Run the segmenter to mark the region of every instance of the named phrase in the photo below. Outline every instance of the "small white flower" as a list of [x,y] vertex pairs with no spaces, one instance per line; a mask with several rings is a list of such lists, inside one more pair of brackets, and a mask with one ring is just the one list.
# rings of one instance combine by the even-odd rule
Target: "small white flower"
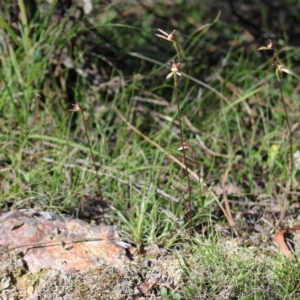
[[187,141],[183,141],[183,146],[180,147],[176,150],[180,151],[184,149],[188,149],[191,148],[191,147]]
[[272,41],[272,40],[269,39],[269,44],[266,46],[260,47],[258,50],[258,51],[263,50],[276,50]]
[[279,71],[284,72],[290,74],[291,74],[289,70],[285,68],[281,65],[278,64],[276,67],[277,67]]
[[184,149],[188,149],[188,145],[187,147],[185,144],[183,148],[182,146],[177,149],[179,151],[183,150]]
[[68,111],[71,112],[75,112],[82,111],[81,105],[78,103],[74,103],[76,104],[72,104],[74,108]]
[[171,67],[171,72],[167,75],[166,79],[168,79],[174,75],[172,74],[175,74],[179,76],[183,75],[179,72],[180,63],[176,64],[177,63],[173,60],[170,64],[169,62],[169,66]]

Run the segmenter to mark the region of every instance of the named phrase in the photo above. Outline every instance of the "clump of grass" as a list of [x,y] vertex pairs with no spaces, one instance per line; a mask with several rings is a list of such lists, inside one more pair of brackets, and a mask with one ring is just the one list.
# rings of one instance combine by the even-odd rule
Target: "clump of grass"
[[299,274],[299,270],[292,261],[286,260],[280,255],[274,255],[275,247],[272,252],[266,251],[259,253],[253,252],[253,247],[245,247],[239,243],[237,239],[225,238],[219,239],[218,243],[214,240],[216,236],[204,242],[201,237],[195,236],[193,239],[194,245],[191,246],[194,250],[191,260],[178,252],[178,259],[188,278],[181,290],[184,295],[184,299],[202,299],[204,294],[207,299],[284,299],[289,298],[296,299],[299,292],[298,282],[294,280]]

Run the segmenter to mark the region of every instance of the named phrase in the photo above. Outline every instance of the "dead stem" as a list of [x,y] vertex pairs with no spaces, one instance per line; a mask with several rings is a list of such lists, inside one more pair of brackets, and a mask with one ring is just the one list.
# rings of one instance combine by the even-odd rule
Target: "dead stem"
[[222,181],[223,197],[225,205],[225,207],[227,214],[227,219],[232,229],[234,230],[235,224],[235,223],[232,216],[231,210],[228,199],[227,194],[226,187],[226,183],[229,173],[231,169],[232,164],[230,163],[225,172],[224,176],[222,177]]

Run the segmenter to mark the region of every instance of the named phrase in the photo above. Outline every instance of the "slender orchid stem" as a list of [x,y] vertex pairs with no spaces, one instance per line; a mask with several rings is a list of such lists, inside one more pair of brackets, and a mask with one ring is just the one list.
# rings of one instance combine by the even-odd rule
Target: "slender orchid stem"
[[283,97],[282,86],[281,78],[282,78],[281,72],[284,72],[290,74],[290,71],[279,64],[279,52],[272,41],[273,40],[269,40],[269,44],[266,46],[261,47],[257,50],[261,51],[262,50],[273,51],[273,57],[274,61],[273,65],[276,67],[276,75],[279,88],[280,92],[280,98],[284,108],[286,121],[289,133],[290,154],[290,165],[291,163],[290,172],[290,190],[294,189],[293,188],[293,175],[294,161],[293,157],[292,138],[292,133],[287,111],[287,108]]
[[189,235],[192,236],[193,234],[193,230],[192,207],[192,201],[191,192],[192,192],[187,163],[185,149],[185,144],[183,136],[180,105],[179,100],[178,86],[179,76],[181,76],[180,69],[180,62],[181,58],[180,51],[179,47],[174,36],[175,30],[170,34],[167,33],[160,29],[158,29],[160,33],[155,35],[172,43],[175,49],[177,56],[178,63],[176,63],[174,59],[169,65],[170,65],[171,72],[168,74],[167,79],[174,76],[174,88],[177,107],[180,132],[181,143],[183,154],[183,161],[188,184],[189,206],[188,220],[189,226]]
[[189,235],[192,236],[193,234],[193,228],[192,209],[192,205],[191,190],[191,186],[188,169],[187,164],[185,149],[185,145],[184,143],[182,127],[181,114],[179,99],[178,88],[178,75],[174,73],[174,84],[175,94],[177,106],[178,113],[178,117],[180,132],[181,143],[183,154],[183,160],[185,167],[185,171],[188,184],[189,205],[189,211],[188,215],[189,223]]
[[284,108],[286,121],[289,133],[289,137],[290,151],[290,164],[291,180],[291,184],[290,188],[292,191],[293,187],[293,179],[292,181],[293,173],[293,167],[294,163],[293,158],[292,139],[292,134],[290,125],[288,115],[286,105],[283,96],[282,88],[282,84],[281,81],[278,81],[278,85],[280,90],[280,97]]

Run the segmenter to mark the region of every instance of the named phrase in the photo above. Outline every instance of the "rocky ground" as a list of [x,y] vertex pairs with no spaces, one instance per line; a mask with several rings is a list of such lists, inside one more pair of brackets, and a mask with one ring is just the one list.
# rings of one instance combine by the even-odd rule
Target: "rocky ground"
[[[30,212],[22,213],[16,210],[12,211],[1,216],[1,242],[3,246],[0,256],[0,283],[1,299],[90,299],[162,299],[159,292],[163,286],[170,291],[175,290],[178,284],[184,281],[184,273],[174,252],[157,249],[146,249],[143,254],[131,254],[129,250],[122,247],[117,243],[106,240],[102,241],[87,239],[89,230],[94,232],[98,231],[117,238],[117,233],[106,233],[113,228],[93,226],[85,222],[67,217],[63,219],[56,215],[52,215],[51,220],[43,214]],[[64,224],[67,224],[69,242],[72,238],[76,242],[70,243],[61,243],[64,235]],[[56,237],[49,238],[49,230],[53,231],[52,226],[56,227]],[[80,232],[82,241],[74,234]],[[71,224],[77,223],[76,228]],[[27,237],[30,232],[31,238]]]

